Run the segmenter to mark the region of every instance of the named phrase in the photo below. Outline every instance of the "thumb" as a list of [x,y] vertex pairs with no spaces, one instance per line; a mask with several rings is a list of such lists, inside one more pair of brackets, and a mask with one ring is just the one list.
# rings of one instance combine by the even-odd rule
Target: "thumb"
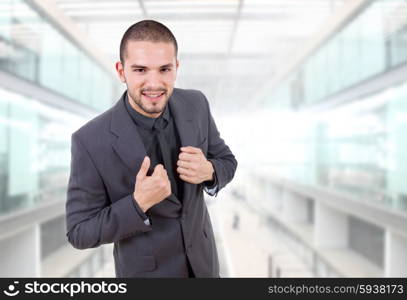
[[148,156],[145,156],[145,157],[140,168],[138,173],[137,176],[138,179],[142,179],[146,177],[150,166],[150,160]]

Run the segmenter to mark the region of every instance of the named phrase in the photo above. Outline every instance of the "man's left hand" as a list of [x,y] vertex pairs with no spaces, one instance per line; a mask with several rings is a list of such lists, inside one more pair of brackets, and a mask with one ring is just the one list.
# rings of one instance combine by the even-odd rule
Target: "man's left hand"
[[195,184],[199,184],[205,181],[212,181],[214,171],[213,166],[211,162],[207,160],[201,149],[195,147],[190,146],[186,147],[180,147],[181,152],[179,155],[179,159],[177,162],[177,171],[180,175],[181,179],[189,183]]

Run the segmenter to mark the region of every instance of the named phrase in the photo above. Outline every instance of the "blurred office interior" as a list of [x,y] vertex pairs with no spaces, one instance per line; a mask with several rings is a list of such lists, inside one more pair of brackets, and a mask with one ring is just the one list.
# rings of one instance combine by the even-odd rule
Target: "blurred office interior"
[[118,60],[120,38],[130,25],[142,19],[156,19],[172,29],[178,41],[180,66],[176,87],[202,90],[206,94],[222,136],[235,154],[239,164],[234,180],[215,197],[206,198],[215,232],[223,277],[407,277],[407,0],[0,0],[0,254],[0,277],[114,277],[111,245],[85,250],[75,250],[66,241],[64,212],[70,165],[70,135],[82,125],[114,104],[125,88],[115,74],[114,63]]

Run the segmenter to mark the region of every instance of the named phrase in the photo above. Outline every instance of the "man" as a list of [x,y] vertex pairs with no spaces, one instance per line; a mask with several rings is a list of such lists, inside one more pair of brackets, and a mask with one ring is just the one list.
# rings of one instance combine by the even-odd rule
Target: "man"
[[218,260],[212,227],[203,196],[203,190],[213,196],[233,178],[237,165],[235,157],[221,138],[210,112],[208,101],[200,91],[173,88],[179,64],[177,57],[177,42],[170,30],[162,24],[151,20],[145,20],[132,25],[123,36],[120,47],[120,62],[116,62],[116,70],[122,82],[126,84],[127,90],[113,107],[89,122],[72,135],[72,150],[71,171],[67,195],[66,211],[68,240],[75,248],[82,249],[96,247],[102,244],[114,243],[115,270],[118,277],[219,277]]

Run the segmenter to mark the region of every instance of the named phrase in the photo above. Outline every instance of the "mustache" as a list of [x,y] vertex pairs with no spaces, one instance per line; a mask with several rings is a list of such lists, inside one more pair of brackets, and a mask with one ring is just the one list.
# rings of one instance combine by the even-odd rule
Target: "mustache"
[[164,88],[154,89],[149,88],[145,88],[140,90],[141,93],[146,92],[162,92],[166,93],[167,91],[168,90]]

